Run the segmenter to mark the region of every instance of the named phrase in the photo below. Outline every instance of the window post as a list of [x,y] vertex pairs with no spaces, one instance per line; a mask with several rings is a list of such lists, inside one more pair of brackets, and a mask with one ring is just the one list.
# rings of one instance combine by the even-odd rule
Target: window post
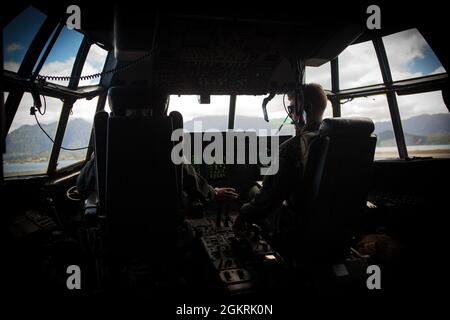
[[392,89],[393,85],[392,77],[385,49],[384,44],[381,38],[377,38],[373,40],[373,44],[376,52],[382,75],[384,84],[385,84],[387,90],[386,94],[395,137],[400,158],[403,159],[408,159],[407,149],[403,131],[402,124],[397,101],[395,93]]
[[228,125],[228,129],[230,130],[234,129],[235,114],[236,106],[236,95],[234,94],[232,95],[230,95],[230,103],[229,112]]
[[[58,23],[57,21],[50,18],[47,18],[31,43],[23,59],[20,67],[18,71],[18,75],[26,78],[30,76],[42,50]],[[3,134],[5,139],[23,96],[24,90],[21,88],[10,92],[7,100],[4,106],[5,110],[5,125]]]
[[333,117],[341,117],[341,111],[340,100],[338,96],[337,95],[340,90],[339,85],[339,70],[338,57],[337,57],[330,61],[331,73],[332,91],[333,95],[330,100],[331,100],[333,111]]
[[[47,172],[48,176],[55,173],[57,166],[57,162],[59,155],[67,123],[69,119],[71,109],[76,100],[76,99],[71,98],[69,99],[65,99],[62,107],[62,111],[60,117],[57,128],[50,158]],[[85,37],[84,37],[80,47],[72,69],[71,78],[68,85],[68,89],[76,89],[78,85],[80,76],[91,45],[90,41]]]

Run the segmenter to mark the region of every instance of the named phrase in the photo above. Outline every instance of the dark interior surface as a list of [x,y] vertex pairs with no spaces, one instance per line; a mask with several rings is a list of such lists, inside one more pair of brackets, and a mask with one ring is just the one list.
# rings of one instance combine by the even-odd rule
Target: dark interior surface
[[[55,134],[48,166],[42,174],[2,177],[1,202],[2,241],[5,245],[4,291],[11,300],[66,301],[76,297],[86,301],[145,301],[169,314],[180,304],[280,304],[279,313],[298,312],[300,302],[365,306],[395,303],[400,297],[411,304],[427,295],[437,295],[446,271],[442,268],[445,264],[450,158],[409,156],[397,102],[399,93],[407,94],[439,91],[448,110],[448,59],[447,38],[441,34],[447,14],[427,4],[383,11],[383,29],[370,31],[365,27],[367,6],[339,4],[292,8],[286,5],[276,11],[268,7],[249,10],[180,8],[148,10],[129,4],[105,5],[82,3],[82,33],[85,37],[77,54],[68,87],[37,80],[33,69],[67,7],[66,3],[34,4],[49,17],[34,39],[17,73],[2,70],[2,89],[9,93],[2,110],[2,147],[25,92],[60,99],[62,111]],[[251,150],[271,152],[270,137],[258,136],[253,132],[233,131],[237,95],[285,94],[305,79],[299,79],[298,66],[318,67],[329,63],[331,71],[331,88],[326,90],[334,118],[324,120],[305,168],[305,183],[297,198],[298,208],[306,212],[307,228],[295,217],[287,233],[277,237],[259,225],[252,225],[240,236],[232,227],[241,206],[252,198],[251,191],[259,187],[264,177],[260,161],[251,164],[248,157]],[[183,167],[171,160],[172,132],[183,127],[183,111],[170,111],[166,99],[168,95],[231,96],[228,131],[219,130],[224,140],[247,135],[242,145],[235,145],[233,151],[242,148],[247,156],[245,163],[195,163],[194,158],[211,143],[203,140],[197,150],[192,146],[190,155],[195,169],[213,187],[232,186],[240,196],[235,201],[186,203],[183,192]],[[406,83],[392,79],[381,37],[417,26],[445,69],[443,74],[423,76]],[[60,170],[57,166],[66,127],[75,100],[99,97],[86,158]],[[374,161],[376,138],[372,119],[341,118],[341,106],[359,97],[371,97],[376,94],[386,95],[387,112],[393,127],[392,138],[398,157]],[[373,40],[383,84],[340,90],[338,57],[349,45]],[[92,43],[109,52],[98,85],[77,86],[82,67]],[[89,196],[74,193],[72,188],[92,154],[96,154],[96,190],[92,204]],[[382,270],[382,290],[366,290],[367,265],[378,265]],[[67,265],[78,265],[82,271],[82,290],[67,290]],[[27,6],[15,5],[2,15],[2,28]],[[104,111],[109,89],[111,111]],[[289,140],[292,136],[278,135],[279,144]],[[189,132],[192,141],[205,134]]]

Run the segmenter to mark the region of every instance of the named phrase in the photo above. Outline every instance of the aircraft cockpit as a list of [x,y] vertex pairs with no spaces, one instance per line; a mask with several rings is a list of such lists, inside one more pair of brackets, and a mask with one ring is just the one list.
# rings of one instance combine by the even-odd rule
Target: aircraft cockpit
[[410,7],[406,13],[390,6],[359,5],[348,8],[303,6],[303,10],[243,11],[194,9],[146,10],[143,5],[43,4],[14,4],[2,13],[1,200],[6,268],[6,290],[13,299],[101,299],[111,297],[156,301],[165,316],[237,314],[278,316],[295,308],[299,296],[304,301],[386,301],[395,296],[415,297],[436,290],[434,253],[439,255],[449,175],[450,123],[448,92],[448,53],[441,27],[420,17],[443,14],[426,7],[420,13]]

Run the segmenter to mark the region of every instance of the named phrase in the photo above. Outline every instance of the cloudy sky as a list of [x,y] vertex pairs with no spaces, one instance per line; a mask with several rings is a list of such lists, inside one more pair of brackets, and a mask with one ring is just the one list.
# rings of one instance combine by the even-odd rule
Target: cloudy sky
[[[3,32],[4,36],[5,57],[4,58],[4,68],[10,71],[17,72],[25,54],[31,42],[39,27],[43,22],[45,17],[38,11],[30,7],[26,10],[6,27]],[[66,76],[71,74],[76,55],[83,38],[81,33],[64,28],[46,60],[39,75]],[[101,72],[106,58],[107,52],[95,44],[91,46],[86,62],[82,70],[82,75],[87,75]],[[32,95],[25,93],[11,127],[10,131],[16,129],[22,125],[27,124],[31,125],[35,124],[34,117],[29,114],[29,109],[33,104]],[[81,118],[92,121],[96,106],[97,99],[88,100],[84,99],[77,101],[74,105],[71,118]],[[47,111],[44,116],[38,115],[40,123],[49,123],[58,121],[62,105],[62,101],[58,99],[46,97]],[[98,83],[98,79],[80,81],[80,85],[88,85]],[[50,81],[58,84],[67,86],[68,81]]]
[[[397,80],[445,72],[439,61],[418,31],[412,29],[383,38],[385,44],[393,78]],[[382,79],[372,42],[366,42],[348,47],[339,57],[340,83],[342,89],[380,83]],[[38,29],[45,17],[34,9],[28,9],[3,30],[5,51],[4,66],[6,70],[17,71],[26,51]],[[77,51],[82,40],[82,34],[64,29],[40,72],[41,75],[50,75],[65,76],[70,75]],[[227,115],[229,106],[229,96],[212,96],[210,105],[199,105],[196,96],[171,96],[169,110],[179,110],[187,122],[199,116],[212,115]],[[402,118],[405,119],[420,114],[430,114],[448,112],[442,100],[440,91],[399,97],[399,105]],[[386,99],[384,95],[351,100],[342,105],[342,116],[367,116],[376,121],[389,120],[389,112]],[[263,117],[261,106],[264,96],[239,96],[237,100],[236,115]],[[102,70],[107,52],[93,44],[81,75],[97,73]],[[306,81],[320,83],[325,89],[331,89],[330,65],[328,63],[318,68],[307,68]],[[34,118],[28,114],[33,103],[29,94],[25,94],[10,131],[24,124],[34,124]],[[91,121],[95,111],[96,99],[90,101],[80,100],[74,105],[72,117],[80,117]],[[57,121],[62,103],[57,99],[47,98],[47,115],[39,117],[41,122],[46,123]],[[277,119],[286,117],[282,101],[283,96],[275,97],[268,105],[269,119]],[[81,81],[80,85],[96,84],[98,80]],[[329,104],[325,116],[331,116],[331,108]],[[56,82],[66,86],[67,82]]]
[[[412,29],[388,36],[383,39],[387,52],[392,74],[394,80],[399,80],[446,72],[424,39],[416,29]],[[366,42],[348,47],[339,57],[340,83],[341,89],[345,89],[375,84],[382,83],[382,78],[374,48],[371,42]],[[432,92],[398,97],[399,106],[402,118],[406,119],[421,114],[448,113],[440,92]],[[213,97],[210,105],[199,105],[195,96],[184,97],[172,96],[170,103],[170,110],[177,110],[181,112],[187,122],[198,116],[210,115],[227,114],[229,97]],[[384,121],[390,118],[386,97],[383,95],[361,98],[346,102],[342,106],[342,116],[364,116],[369,117],[376,121]],[[263,117],[261,106],[263,97],[243,96],[237,98],[236,115],[254,116]],[[320,84],[326,89],[331,89],[331,77],[330,64],[326,63],[319,68],[307,67],[306,74],[306,82],[316,82]],[[277,96],[268,104],[268,112],[271,119],[280,118],[286,115],[282,102],[282,96]],[[325,117],[331,116],[332,112],[330,103],[325,113]]]

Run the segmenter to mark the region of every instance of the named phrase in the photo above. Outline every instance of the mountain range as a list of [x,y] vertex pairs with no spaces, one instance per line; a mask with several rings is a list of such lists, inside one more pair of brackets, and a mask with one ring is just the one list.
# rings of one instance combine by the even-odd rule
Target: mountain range
[[[43,159],[47,159],[50,155],[53,143],[42,131],[37,124],[33,125],[24,125],[14,130],[7,135],[6,142],[6,153],[3,160],[10,161],[39,161]],[[76,118],[69,121],[66,130],[63,140],[62,146],[66,148],[78,148],[88,146],[90,137],[92,124],[84,119]],[[60,160],[73,159],[78,159],[81,155],[85,155],[86,150],[72,151],[61,150]],[[54,139],[57,127],[57,121],[49,124],[40,123],[42,127],[48,135]]]
[[[48,158],[53,144],[37,125],[24,125],[10,132],[6,139],[6,148],[7,152],[4,156],[4,161],[38,161],[43,158]],[[405,138],[408,145],[450,144],[450,114],[423,114],[402,121],[403,130],[405,134]],[[76,148],[88,146],[92,124],[82,118],[76,118],[69,121],[62,145],[67,148]],[[284,119],[274,119],[267,123],[261,117],[236,116],[235,123],[235,128],[271,129],[277,129]],[[378,138],[377,146],[396,146],[391,121],[375,122],[375,133]],[[192,131],[194,127],[194,121],[202,121],[207,125],[202,129],[214,128],[222,131],[227,129],[228,117],[224,116],[208,116],[198,117],[186,122],[184,126],[187,130]],[[60,160],[73,159],[85,155],[86,150],[74,151],[68,151],[62,150]],[[42,125],[43,129],[52,137],[56,134],[57,122]],[[293,133],[292,129],[287,124],[281,133]]]

